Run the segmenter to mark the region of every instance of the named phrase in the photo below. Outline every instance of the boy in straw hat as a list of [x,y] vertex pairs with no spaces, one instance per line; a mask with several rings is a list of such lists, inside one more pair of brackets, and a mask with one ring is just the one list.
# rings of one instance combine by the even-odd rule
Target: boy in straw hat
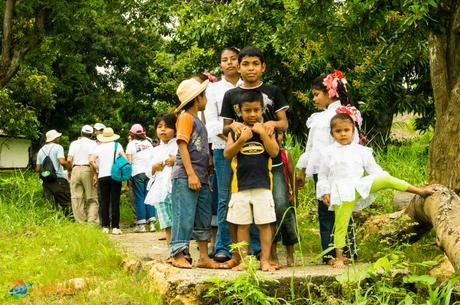
[[198,111],[204,111],[207,102],[204,92],[209,82],[208,79],[201,83],[192,78],[181,82],[176,92],[181,103],[176,109],[176,113],[180,113],[177,120],[177,134],[178,154],[172,172],[172,209],[173,217],[170,247],[171,262],[173,266],[181,268],[192,268],[191,260],[189,252],[189,243],[192,236],[198,242],[200,257],[197,266],[201,268],[218,268],[218,264],[208,257],[208,242],[211,231],[211,203],[209,199],[208,178],[209,153],[207,132],[205,126],[198,118]]

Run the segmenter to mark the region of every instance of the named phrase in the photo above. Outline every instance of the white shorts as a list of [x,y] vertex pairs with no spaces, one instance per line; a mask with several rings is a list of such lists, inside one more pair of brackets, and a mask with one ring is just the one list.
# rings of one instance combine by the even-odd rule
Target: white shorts
[[228,207],[227,220],[230,223],[240,225],[245,225],[254,223],[257,224],[266,224],[276,222],[276,217],[274,201],[271,190],[260,188],[255,189],[245,190],[231,194],[231,196]]

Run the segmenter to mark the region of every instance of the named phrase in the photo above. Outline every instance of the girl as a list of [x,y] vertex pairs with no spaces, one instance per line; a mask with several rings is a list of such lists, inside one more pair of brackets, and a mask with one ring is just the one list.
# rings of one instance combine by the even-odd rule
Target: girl
[[[312,176],[316,185],[320,163],[323,158],[323,149],[334,142],[330,132],[330,120],[336,114],[335,110],[341,106],[349,102],[346,86],[346,81],[340,71],[336,70],[328,75],[321,75],[314,79],[311,86],[313,92],[315,105],[324,111],[312,114],[308,119],[306,125],[310,129],[305,151],[298,160],[297,167],[302,170],[296,180],[298,188],[303,188],[306,176]],[[330,248],[332,241],[332,234],[334,222],[334,211],[328,211],[327,206],[320,200],[318,200],[318,214],[320,229],[320,236],[323,253]],[[323,256],[323,262],[328,263],[331,257],[334,256],[334,251],[328,251]],[[351,226],[350,235],[352,248],[354,248],[354,232]],[[357,112],[358,124],[360,128],[361,122],[361,118],[359,112]],[[356,132],[353,137],[354,142],[358,143],[358,135]]]
[[175,136],[176,130],[176,116],[171,113],[163,113],[158,116],[155,121],[155,127],[157,136],[161,143],[153,149],[151,155],[151,161],[146,173],[150,178],[148,186],[149,191],[145,200],[145,204],[155,206],[161,229],[165,229],[166,239],[168,246],[170,241],[172,221],[171,182],[171,174],[178,149]]
[[156,213],[154,207],[150,205],[145,205],[144,201],[147,194],[147,184],[149,180],[145,173],[149,162],[153,146],[146,136],[144,128],[139,124],[134,124],[130,130],[130,136],[132,140],[128,143],[126,151],[127,159],[132,165],[132,176],[130,180],[131,182],[135,205],[137,221],[134,232],[146,232],[145,224],[149,224],[149,230],[153,232],[155,229],[155,225]]
[[353,209],[359,210],[371,204],[375,198],[374,193],[382,189],[389,188],[412,193],[425,197],[432,194],[436,190],[435,186],[428,186],[421,188],[416,187],[402,180],[392,177],[377,164],[372,154],[372,149],[353,143],[353,137],[355,133],[356,111],[355,107],[341,107],[336,110],[337,114],[330,121],[331,134],[335,142],[326,148],[323,155],[323,160],[319,169],[317,189],[317,198],[322,200],[331,209],[335,209],[334,240],[336,258],[332,265],[336,268],[342,268],[350,261],[343,256],[343,249],[345,245],[347,227]]

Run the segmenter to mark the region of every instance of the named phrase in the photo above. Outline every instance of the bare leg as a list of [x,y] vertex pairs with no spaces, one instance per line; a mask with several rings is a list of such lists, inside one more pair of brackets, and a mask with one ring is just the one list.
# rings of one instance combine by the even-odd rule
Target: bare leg
[[436,185],[428,185],[420,188],[412,185],[409,185],[406,191],[411,193],[416,194],[422,197],[426,197],[434,193],[437,189]]
[[270,224],[260,224],[256,226],[259,228],[260,236],[261,252],[260,263],[260,267],[262,271],[270,272],[274,272],[276,269],[270,262],[270,255],[273,236],[273,233]]
[[244,271],[245,269],[245,264],[244,260],[247,255],[249,248],[250,232],[249,227],[250,229],[250,225],[237,225],[237,239],[238,243],[245,242],[245,245],[240,248],[236,251],[234,251],[234,255],[238,253],[239,260],[239,264],[236,266],[232,268],[232,270],[237,271]]
[[288,245],[286,246],[287,258],[287,266],[290,267],[294,266],[294,245]]
[[208,241],[206,240],[204,241],[197,241],[200,255],[199,260],[197,264],[197,267],[202,268],[215,269],[219,268],[219,264],[213,260],[209,258],[208,253]]
[[333,268],[344,268],[345,266],[345,258],[343,255],[343,248],[336,248],[336,258],[334,259],[332,264]]
[[170,244],[171,236],[171,228],[169,227],[165,229],[165,236],[167,244],[168,245]]

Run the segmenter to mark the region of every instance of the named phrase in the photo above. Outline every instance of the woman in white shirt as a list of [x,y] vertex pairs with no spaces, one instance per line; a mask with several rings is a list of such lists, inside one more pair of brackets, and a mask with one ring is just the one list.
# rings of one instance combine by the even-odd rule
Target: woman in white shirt
[[[119,225],[120,217],[120,199],[122,182],[113,180],[111,176],[111,171],[114,161],[118,155],[126,156],[122,147],[116,140],[118,140],[120,136],[114,133],[113,129],[109,127],[103,130],[102,134],[97,135],[97,138],[100,143],[96,148],[93,154],[89,158],[89,162],[93,172],[93,182],[98,184],[100,198],[99,199],[101,218],[101,225],[104,233],[109,233],[109,228],[112,227],[112,234],[118,235],[123,233],[122,232]],[[111,218],[109,215],[109,211],[111,211]],[[96,160],[98,161],[96,165]]]
[[156,212],[154,206],[145,204],[145,199],[148,193],[147,186],[149,179],[145,174],[149,167],[153,147],[152,143],[147,139],[144,128],[139,124],[134,124],[130,130],[130,135],[132,139],[127,146],[126,152],[128,161],[132,164],[132,176],[130,180],[134,198],[137,220],[134,232],[146,232],[146,224],[149,224],[149,231],[155,231]]

